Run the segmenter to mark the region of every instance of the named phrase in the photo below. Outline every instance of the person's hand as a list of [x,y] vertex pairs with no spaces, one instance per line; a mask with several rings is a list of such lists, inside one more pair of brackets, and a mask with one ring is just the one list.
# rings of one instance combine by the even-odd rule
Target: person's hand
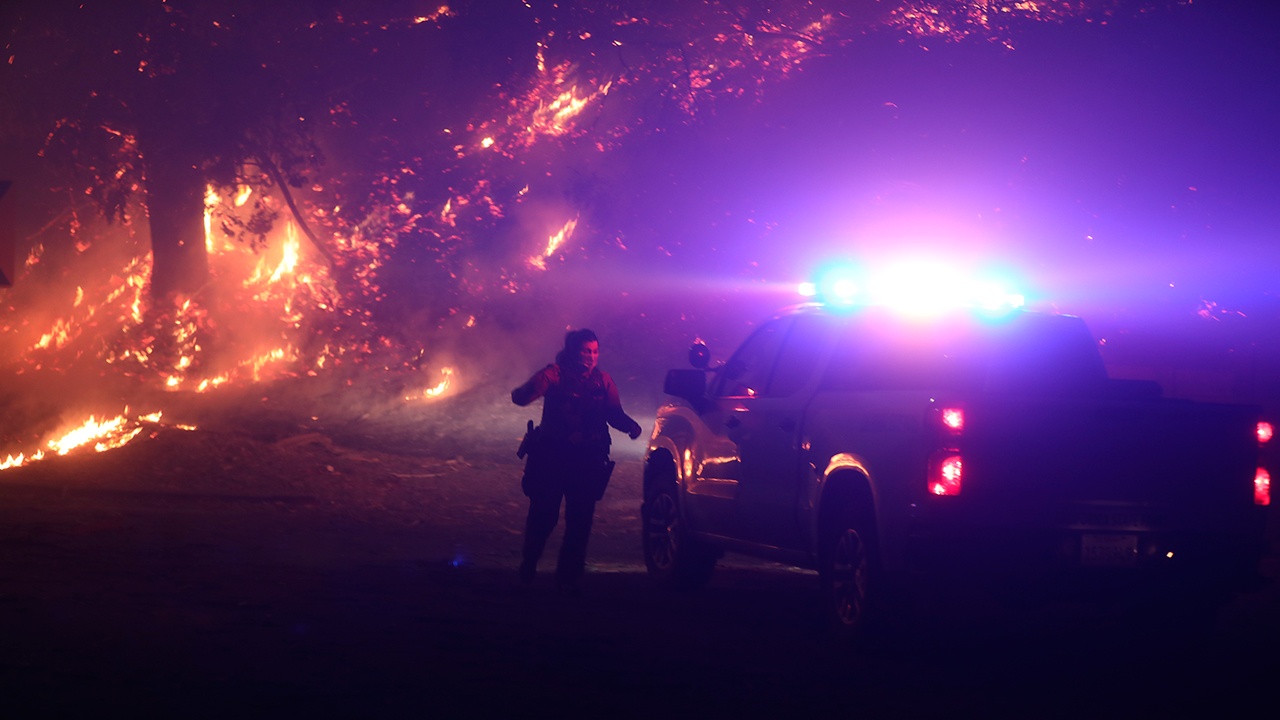
[[642,432],[642,428],[637,424],[629,433],[630,439],[635,440],[640,436]]

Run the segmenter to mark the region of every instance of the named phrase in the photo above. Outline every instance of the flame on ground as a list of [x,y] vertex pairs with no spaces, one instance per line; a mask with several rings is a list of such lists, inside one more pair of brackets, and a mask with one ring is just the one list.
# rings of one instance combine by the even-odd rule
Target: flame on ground
[[455,371],[452,367],[443,367],[440,372],[442,378],[439,383],[432,387],[426,388],[415,393],[411,393],[404,396],[405,400],[410,402],[420,400],[432,399],[440,397],[450,388]]
[[[95,452],[103,452],[126,445],[144,431],[148,426],[160,426],[163,414],[159,411],[141,415],[132,415],[127,407],[124,412],[114,417],[100,419],[95,415],[91,415],[80,424],[55,434],[53,438],[46,441],[44,448],[28,453],[9,454],[0,464],[0,471],[29,464],[44,459],[49,452],[62,457],[80,448],[92,447]],[[178,429],[195,430],[193,425],[172,425]]]
[[6,459],[0,462],[0,471],[6,470],[15,467],[21,466],[25,464],[43,459],[44,455],[44,451],[38,451],[27,457],[22,453],[15,455],[9,454]]

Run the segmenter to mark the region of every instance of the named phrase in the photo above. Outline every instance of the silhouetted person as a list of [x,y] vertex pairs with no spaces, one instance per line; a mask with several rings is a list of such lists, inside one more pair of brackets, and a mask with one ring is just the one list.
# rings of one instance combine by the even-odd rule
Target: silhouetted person
[[565,528],[556,570],[557,587],[575,594],[585,565],[586,551],[596,503],[603,495],[613,464],[609,461],[610,425],[636,439],[642,432],[640,425],[622,410],[618,390],[611,377],[598,368],[599,344],[596,334],[587,328],[568,332],[554,363],[543,368],[511,393],[514,404],[524,406],[544,397],[540,427],[531,430],[521,451],[529,453],[521,488],[530,500],[525,532],[520,576],[522,583],[532,582],[547,540],[557,524],[562,498],[565,506]]

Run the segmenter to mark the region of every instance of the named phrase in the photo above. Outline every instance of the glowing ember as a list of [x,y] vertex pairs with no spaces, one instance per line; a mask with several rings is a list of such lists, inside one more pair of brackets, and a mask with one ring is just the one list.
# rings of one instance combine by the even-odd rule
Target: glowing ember
[[986,0],[982,2],[943,2],[939,0],[922,0],[905,4],[892,12],[887,24],[919,37],[937,37],[952,43],[975,34],[1012,48],[1012,43],[1007,37],[1007,27],[1019,21],[1060,21],[1086,13],[1083,3],[1070,0]]
[[117,317],[112,322],[120,326],[134,326],[142,321],[141,306],[150,269],[149,258],[132,260],[119,274],[111,278],[113,288],[97,301],[88,301],[84,287],[78,286],[68,315],[54,320],[51,328],[29,347],[29,351],[64,349],[76,343],[80,338],[85,328],[99,319],[101,315],[114,313]]

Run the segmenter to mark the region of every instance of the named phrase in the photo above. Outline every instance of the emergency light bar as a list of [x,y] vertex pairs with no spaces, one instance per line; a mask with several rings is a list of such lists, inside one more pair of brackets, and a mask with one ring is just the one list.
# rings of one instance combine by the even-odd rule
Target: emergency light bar
[[930,313],[965,307],[994,311],[1013,310],[1025,306],[1025,296],[1008,290],[1004,283],[994,280],[965,277],[950,269],[934,263],[912,263],[898,266],[872,277],[845,266],[831,267],[822,272],[817,280],[801,283],[798,289],[800,295],[827,304],[840,306],[863,305],[887,306],[910,312]]

